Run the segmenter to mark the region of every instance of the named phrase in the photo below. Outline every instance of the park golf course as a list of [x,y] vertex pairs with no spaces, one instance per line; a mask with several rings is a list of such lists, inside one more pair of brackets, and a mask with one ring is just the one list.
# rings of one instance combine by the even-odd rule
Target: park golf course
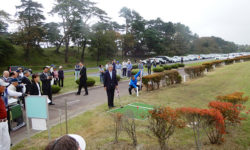
[[[148,92],[144,90],[139,97],[134,96],[129,96],[121,97],[120,101],[122,105],[127,106],[125,105],[137,102],[155,106],[155,107],[162,106],[168,106],[173,108],[182,107],[190,107],[207,108],[208,102],[215,100],[216,96],[223,95],[235,92],[245,92],[244,96],[250,96],[250,68],[249,70],[250,62],[245,62],[243,63],[238,63],[218,68],[215,71],[207,73],[204,77],[194,79],[182,84],[170,86],[165,88],[163,87],[158,90],[150,91]],[[69,121],[69,132],[79,134],[85,138],[87,145],[87,149],[93,150],[98,149],[133,149],[132,142],[125,132],[122,132],[119,137],[119,142],[114,145],[114,122],[110,112],[109,112],[105,105],[101,105],[74,118]],[[239,125],[228,128],[228,133],[224,137],[224,143],[217,145],[211,145],[207,137],[202,132],[202,136],[203,149],[224,150],[245,150],[250,148],[250,116],[245,113],[250,109],[250,101],[244,104],[247,108],[240,115],[245,118]],[[177,129],[168,141],[170,149],[195,149],[193,133],[191,128],[184,128],[182,129]],[[143,120],[136,120],[136,129],[139,148],[151,150],[159,148],[157,140],[147,129],[148,123],[148,119]],[[31,141],[25,140],[14,146],[11,150],[25,150],[29,149],[36,150],[44,149],[48,142],[48,137],[47,132],[41,132],[31,138]],[[52,139],[60,137],[60,125],[56,125],[51,129]],[[65,132],[65,126],[63,123],[62,127]]]

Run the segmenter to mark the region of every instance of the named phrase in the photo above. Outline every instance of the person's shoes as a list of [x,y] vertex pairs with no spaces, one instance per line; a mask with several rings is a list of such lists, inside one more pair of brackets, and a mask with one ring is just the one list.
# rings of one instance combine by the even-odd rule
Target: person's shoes
[[82,96],[87,96],[89,94],[85,94]]
[[49,103],[49,105],[55,105],[55,103],[51,103],[53,102]]
[[76,93],[75,95],[80,95],[80,93]]
[[113,105],[112,108],[113,106],[113,108],[117,106]]

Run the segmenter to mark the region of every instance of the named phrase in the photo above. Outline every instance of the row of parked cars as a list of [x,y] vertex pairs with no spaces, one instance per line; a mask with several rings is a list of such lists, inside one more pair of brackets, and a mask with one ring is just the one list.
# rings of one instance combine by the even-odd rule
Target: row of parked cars
[[158,56],[151,58],[149,58],[141,61],[143,62],[141,63],[146,64],[149,60],[152,64],[155,60],[157,64],[162,64],[173,63],[184,62],[200,60],[205,59],[213,59],[220,60],[229,59],[241,56],[250,55],[250,52],[241,52],[239,53],[220,54],[204,54],[198,55],[192,54],[194,55],[180,56],[175,56],[171,57],[167,56]]

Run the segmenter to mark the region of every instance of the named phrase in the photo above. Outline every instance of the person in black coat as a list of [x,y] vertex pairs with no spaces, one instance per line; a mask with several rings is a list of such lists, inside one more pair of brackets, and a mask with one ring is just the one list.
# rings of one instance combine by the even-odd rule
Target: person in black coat
[[26,90],[25,94],[26,92],[26,94],[30,94],[31,82],[29,78],[30,74],[31,73],[27,70],[28,71],[24,71],[24,75],[22,79],[21,78],[21,83],[25,84]]
[[82,87],[84,87],[85,91],[85,95],[84,96],[88,95],[87,82],[87,74],[86,67],[81,63],[78,64],[81,66],[80,75],[80,81],[77,94],[75,95],[80,95]]
[[54,105],[54,103],[52,101],[52,92],[51,83],[52,77],[50,73],[49,74],[49,69],[48,67],[44,67],[43,69],[43,73],[40,75],[40,79],[42,82],[42,89],[43,95],[47,95],[48,97],[51,101],[49,104],[50,105]]
[[108,99],[108,106],[110,110],[112,107],[116,107],[114,105],[114,95],[115,89],[118,89],[118,83],[116,75],[116,73],[117,72],[113,71],[113,65],[109,65],[108,70],[105,72],[104,77],[104,89],[106,90]]
[[30,90],[30,95],[36,95],[41,96],[41,89],[39,80],[39,76],[37,74],[33,74],[32,77],[32,82]]

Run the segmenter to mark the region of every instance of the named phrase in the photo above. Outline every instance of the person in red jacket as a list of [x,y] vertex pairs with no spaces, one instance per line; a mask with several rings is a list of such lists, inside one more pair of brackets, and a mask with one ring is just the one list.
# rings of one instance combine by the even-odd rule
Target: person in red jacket
[[[11,145],[10,139],[8,125],[7,117],[7,113],[5,105],[3,100],[1,96],[0,97],[0,134],[1,132],[0,137],[0,150],[10,150],[10,143]],[[5,82],[1,79],[0,80],[0,95],[2,95],[4,93],[6,86],[10,85],[9,84]]]

